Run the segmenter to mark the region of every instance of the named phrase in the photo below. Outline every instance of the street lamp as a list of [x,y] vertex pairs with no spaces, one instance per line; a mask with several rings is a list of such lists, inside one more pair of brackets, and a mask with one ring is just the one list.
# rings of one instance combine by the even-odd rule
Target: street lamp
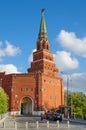
[[73,107],[72,109],[73,105],[72,94],[73,93],[72,86],[72,79],[71,82],[71,119],[73,115]]
[[66,75],[66,79],[67,89],[66,93],[67,91],[66,96],[66,100],[67,112],[67,117],[69,120],[69,111],[68,100],[69,92],[70,80],[70,76],[71,78],[70,74],[69,74],[65,72],[60,72],[65,75]]

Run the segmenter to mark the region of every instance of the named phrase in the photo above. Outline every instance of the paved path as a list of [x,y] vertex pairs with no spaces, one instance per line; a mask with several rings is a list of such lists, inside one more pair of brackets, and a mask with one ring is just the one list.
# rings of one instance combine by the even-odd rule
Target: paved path
[[[81,120],[69,119],[70,122],[80,123],[81,124],[85,124],[86,126],[86,120]],[[67,119],[63,119],[66,121],[67,121]]]
[[[21,116],[23,117],[19,116],[17,117],[16,117],[13,119],[12,117],[6,118],[4,126],[6,128],[3,128],[3,123],[0,124],[0,130],[58,130],[56,129],[61,130],[68,130],[66,129],[73,130],[86,130],[86,125],[79,125],[79,124],[77,125],[72,123],[68,126],[70,127],[68,129],[67,121],[63,121],[59,124],[59,128],[56,121],[52,122],[48,122],[51,124],[48,126],[47,125],[47,120],[43,119],[45,120],[41,121],[40,117],[30,117],[26,116],[28,117],[25,117]],[[37,120],[39,123],[38,129],[37,126]],[[15,122],[17,122],[17,126],[16,128]],[[26,123],[27,121],[28,123],[28,124]]]

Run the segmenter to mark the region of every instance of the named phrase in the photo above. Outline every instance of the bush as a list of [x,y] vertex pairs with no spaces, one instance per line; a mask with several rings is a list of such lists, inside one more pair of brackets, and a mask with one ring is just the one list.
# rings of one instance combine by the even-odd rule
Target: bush
[[8,96],[7,95],[1,87],[0,88],[0,114],[6,113],[8,109]]

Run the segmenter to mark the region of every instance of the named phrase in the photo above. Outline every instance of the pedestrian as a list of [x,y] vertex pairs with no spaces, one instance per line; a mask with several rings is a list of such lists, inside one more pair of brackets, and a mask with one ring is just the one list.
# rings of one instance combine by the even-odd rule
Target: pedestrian
[[41,120],[43,120],[43,114],[41,112]]

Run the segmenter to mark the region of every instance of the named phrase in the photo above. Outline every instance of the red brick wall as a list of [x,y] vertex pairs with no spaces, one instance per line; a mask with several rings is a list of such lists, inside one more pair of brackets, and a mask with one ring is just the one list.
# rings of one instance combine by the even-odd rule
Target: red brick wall
[[[37,102],[35,102],[37,100],[36,97],[37,91],[38,91],[38,107],[40,110],[42,106],[45,110],[48,109],[55,107],[59,107],[59,105],[64,105],[64,90],[62,84],[62,80],[59,78],[55,78],[51,76],[48,76],[44,74],[39,74],[39,73],[37,74],[18,74],[4,75],[3,78],[3,87],[9,96],[9,110],[12,111],[12,110],[19,111],[20,109],[21,100],[26,96],[27,98],[28,96],[31,97],[34,101],[34,109],[35,111],[36,109],[35,107]],[[37,89],[38,86],[38,90]]]

